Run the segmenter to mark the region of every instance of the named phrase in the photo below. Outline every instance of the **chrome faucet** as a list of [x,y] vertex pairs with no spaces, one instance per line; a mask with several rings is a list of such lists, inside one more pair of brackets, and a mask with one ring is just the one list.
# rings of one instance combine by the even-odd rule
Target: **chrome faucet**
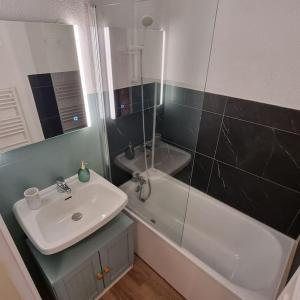
[[56,180],[57,187],[57,191],[61,193],[65,193],[70,194],[72,190],[71,189],[66,183],[63,177],[58,177]]
[[144,152],[148,150],[148,151],[152,151],[152,140],[148,140],[147,142],[140,144],[139,149],[140,147],[141,152]]
[[[139,172],[134,172],[131,180],[134,182],[138,183],[139,184],[138,187],[139,187],[145,184],[146,182],[146,181],[143,176],[141,176]],[[139,191],[138,189],[137,191]]]
[[[137,183],[136,192],[139,193],[138,199],[144,202],[151,196],[151,183],[149,178],[146,180],[140,173],[136,172],[134,172],[131,180],[136,183]],[[142,195],[144,188],[144,187],[148,182],[148,192],[146,196],[144,198]]]

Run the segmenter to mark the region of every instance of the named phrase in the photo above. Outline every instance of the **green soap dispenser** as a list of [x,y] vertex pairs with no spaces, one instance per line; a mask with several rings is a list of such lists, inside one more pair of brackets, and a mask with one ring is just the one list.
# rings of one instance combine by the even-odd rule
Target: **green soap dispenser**
[[84,182],[88,182],[90,179],[90,174],[89,170],[86,166],[87,164],[83,161],[81,161],[81,165],[79,170],[78,171],[78,177],[79,181]]

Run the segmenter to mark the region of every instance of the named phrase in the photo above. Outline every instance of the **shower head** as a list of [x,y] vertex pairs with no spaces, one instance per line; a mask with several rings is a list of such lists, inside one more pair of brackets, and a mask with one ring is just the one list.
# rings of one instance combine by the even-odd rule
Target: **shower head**
[[144,27],[148,27],[152,25],[153,23],[153,18],[150,16],[143,16],[141,20],[141,22]]

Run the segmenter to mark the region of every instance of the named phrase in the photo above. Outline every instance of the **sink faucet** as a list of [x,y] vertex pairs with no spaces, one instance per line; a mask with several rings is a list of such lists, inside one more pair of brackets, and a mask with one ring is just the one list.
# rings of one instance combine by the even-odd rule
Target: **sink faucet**
[[63,177],[58,177],[56,180],[57,187],[57,191],[61,193],[65,193],[70,194],[72,190],[71,189],[66,183]]

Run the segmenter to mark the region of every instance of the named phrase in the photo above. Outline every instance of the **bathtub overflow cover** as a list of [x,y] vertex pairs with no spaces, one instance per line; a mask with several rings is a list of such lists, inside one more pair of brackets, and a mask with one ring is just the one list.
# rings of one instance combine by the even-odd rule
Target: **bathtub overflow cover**
[[75,221],[79,221],[83,216],[83,214],[79,212],[75,213],[72,215],[72,220]]

